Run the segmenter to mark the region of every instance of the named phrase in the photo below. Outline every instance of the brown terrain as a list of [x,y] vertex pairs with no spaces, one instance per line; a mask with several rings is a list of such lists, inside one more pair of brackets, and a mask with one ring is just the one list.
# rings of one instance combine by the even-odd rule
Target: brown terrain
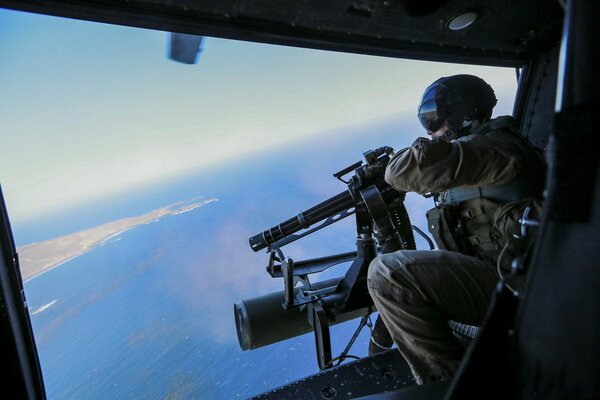
[[148,223],[167,215],[175,215],[190,211],[196,208],[218,200],[219,199],[212,198],[193,202],[183,202],[155,210],[139,216],[125,218],[63,236],[22,246],[17,249],[23,281],[29,279],[91,250],[108,239],[136,226]]

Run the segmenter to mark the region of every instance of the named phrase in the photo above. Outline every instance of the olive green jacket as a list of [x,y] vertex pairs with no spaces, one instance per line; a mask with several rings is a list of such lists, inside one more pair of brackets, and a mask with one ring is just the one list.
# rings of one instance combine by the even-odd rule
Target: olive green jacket
[[[515,179],[528,165],[532,157],[537,158],[532,146],[505,123],[513,117],[499,117],[484,124],[473,133],[450,142],[438,139],[419,138],[410,147],[395,154],[390,161],[385,172],[385,180],[397,190],[406,192],[410,191],[422,194],[433,192],[440,192],[457,187],[474,187],[502,185]],[[539,164],[539,158],[534,161]]]

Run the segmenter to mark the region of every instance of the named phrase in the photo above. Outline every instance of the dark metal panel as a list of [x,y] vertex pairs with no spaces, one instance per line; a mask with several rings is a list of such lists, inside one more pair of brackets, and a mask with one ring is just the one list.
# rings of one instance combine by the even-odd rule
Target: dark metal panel
[[446,380],[447,381],[439,381],[422,385],[414,386],[406,389],[402,389],[397,391],[387,392],[371,395],[366,397],[362,397],[356,400],[440,400],[444,399],[448,389],[450,381]]
[[[324,2],[316,0],[307,0],[302,2],[244,1],[240,0],[218,1],[203,0],[189,1],[144,0],[120,1],[109,0],[92,2],[77,0],[1,0],[0,5],[8,8],[93,21],[217,37],[367,54],[438,61],[507,66],[520,66],[534,54],[550,46],[559,37],[561,16],[556,2],[533,0],[516,2],[467,0],[438,2],[442,6],[424,15],[409,15],[411,1],[354,1],[340,0]],[[475,10],[481,16],[477,23],[461,32],[447,30],[446,23],[450,17],[463,10]]]
[[549,137],[554,130],[554,107],[556,95],[556,88],[558,57],[558,46],[552,49],[534,60],[525,70],[520,84],[514,111],[521,127],[521,132],[537,149],[546,150]]
[[539,244],[533,264],[531,280],[522,309],[516,363],[519,398],[572,399],[597,399],[600,393],[600,375],[597,365],[600,355],[600,323],[598,319],[600,303],[600,271],[598,262],[600,254],[600,163],[597,145],[597,128],[600,122],[598,112],[600,81],[596,67],[600,57],[596,43],[600,28],[597,22],[600,15],[595,1],[575,0],[567,3],[568,9],[561,51],[556,129],[549,146],[548,157],[550,170],[546,211]]
[[[600,392],[600,374],[597,364],[600,357],[600,322],[598,318],[600,303],[600,263],[600,164],[597,143],[597,128],[599,121],[597,94],[600,90],[600,76],[594,71],[600,60],[595,40],[600,32],[598,8],[593,0],[573,0],[566,3],[569,8],[560,58],[563,73],[558,76],[559,89],[557,94],[563,105],[555,116],[554,127],[546,153],[549,169],[542,222],[530,263],[526,291],[521,294],[516,312],[505,313],[508,317],[515,315],[515,324],[511,321],[501,330],[495,329],[496,339],[472,352],[454,386],[461,388],[459,399],[497,398],[558,400],[563,399],[598,400]],[[491,394],[482,392],[481,387],[496,388]],[[492,308],[492,315],[498,316],[498,309]],[[493,368],[497,371],[492,375],[488,374]]]
[[0,337],[2,349],[2,361],[3,371],[0,375],[4,393],[10,393],[11,398],[28,399],[45,399],[45,391],[38,357],[26,303],[18,264],[18,260],[2,192],[0,187],[0,243],[2,252],[0,262]]
[[341,365],[262,394],[253,398],[253,400],[284,400],[315,399],[333,399],[337,400],[352,399],[377,393],[396,391],[414,386],[415,384],[409,367],[396,349],[377,354],[349,363]]
[[597,399],[600,394],[600,374],[597,367],[600,356],[600,322],[598,318],[600,302],[600,271],[599,267],[600,251],[598,244],[600,240],[600,179],[596,178],[594,193],[570,193],[573,197],[588,196],[593,200],[593,208],[588,223],[571,223],[548,221],[541,236],[539,249],[521,313],[521,322],[518,332],[518,350],[514,353],[515,361],[512,368],[517,375],[516,390],[519,399],[531,399],[535,398],[551,400],[572,399],[590,400]]

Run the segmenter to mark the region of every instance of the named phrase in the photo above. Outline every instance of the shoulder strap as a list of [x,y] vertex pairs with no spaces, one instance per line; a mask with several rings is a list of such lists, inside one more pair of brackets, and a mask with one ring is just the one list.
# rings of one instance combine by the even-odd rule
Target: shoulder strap
[[477,129],[469,135],[484,135],[492,131],[506,129],[514,131],[515,133],[519,133],[516,126],[516,120],[511,116],[500,116],[489,121]]

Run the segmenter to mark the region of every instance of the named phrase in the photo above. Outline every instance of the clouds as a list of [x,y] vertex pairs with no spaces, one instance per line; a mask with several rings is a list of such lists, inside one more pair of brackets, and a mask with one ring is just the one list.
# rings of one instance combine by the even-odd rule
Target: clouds
[[[273,167],[286,176],[303,192],[304,202],[290,203],[283,217],[288,217],[344,190],[346,186],[332,178],[332,173],[360,159],[363,151],[382,145],[391,145],[397,148],[407,145],[422,132],[415,115],[415,109],[424,87],[440,76],[461,73],[476,73],[491,83],[500,99],[497,113],[505,113],[513,103],[510,91],[514,89],[514,71],[494,68],[430,63],[275,47],[213,39],[198,69],[179,70],[179,65],[161,61],[139,76],[131,78],[131,69],[146,70],[134,58],[151,50],[147,46],[117,55],[132,63],[128,66],[110,63],[115,68],[95,87],[84,84],[90,91],[58,91],[55,83],[45,86],[38,80],[30,82],[26,76],[14,75],[4,79],[22,83],[8,86],[10,90],[24,90],[32,83],[43,85],[30,88],[35,92],[44,94],[28,103],[18,100],[16,108],[9,100],[0,101],[0,131],[9,133],[0,136],[0,144],[4,150],[0,163],[3,187],[13,222],[20,222],[54,210],[121,192],[131,192],[148,183],[180,175],[182,171],[207,169],[234,160],[277,157],[287,159]],[[225,221],[216,229],[217,246],[199,253],[185,265],[184,272],[199,290],[210,290],[215,281],[223,284],[223,290],[211,298],[211,306],[222,307],[225,292],[240,298],[279,289],[280,285],[265,274],[266,255],[247,256],[247,238],[256,233],[239,212],[236,219]],[[407,207],[414,223],[424,229],[424,213],[431,202],[417,201],[408,196]],[[114,28],[112,39],[127,41],[132,34],[138,40],[144,34],[132,29]],[[337,225],[327,229],[333,246],[347,236]],[[296,257],[313,256],[312,247],[303,243],[293,247]],[[210,266],[210,280],[198,264]],[[239,175],[253,173],[249,162]],[[54,27],[60,31],[64,20],[56,20]],[[309,158],[297,160],[300,153],[310,154]],[[255,208],[264,207],[263,203],[246,206]],[[109,50],[103,47],[99,53],[107,55]],[[100,64],[106,61],[98,57],[94,62]],[[212,252],[211,260],[204,258]]]
[[4,191],[12,218],[24,220],[103,196],[122,192],[193,169],[204,168],[259,152],[280,151],[287,145],[321,135],[325,132],[374,121],[404,112],[413,113],[424,87],[439,76],[457,73],[479,73],[496,88],[514,87],[514,71],[460,65],[432,63],[274,46],[208,38],[201,62],[190,69],[162,58],[166,35],[158,32],[3,11],[2,16],[11,30],[4,35],[17,39],[1,43],[6,54],[11,54],[10,63],[2,62],[0,69],[4,96],[0,99],[0,145],[4,151],[0,161]]
[[255,254],[250,250],[248,239],[253,233],[244,223],[228,217],[211,236],[210,241],[190,252],[182,259],[177,269],[178,279],[166,282],[169,297],[177,299],[192,313],[201,313],[206,319],[202,332],[217,342],[237,342],[233,313],[233,302],[281,290],[281,281],[273,279],[267,275],[265,269],[267,258],[265,253]]

